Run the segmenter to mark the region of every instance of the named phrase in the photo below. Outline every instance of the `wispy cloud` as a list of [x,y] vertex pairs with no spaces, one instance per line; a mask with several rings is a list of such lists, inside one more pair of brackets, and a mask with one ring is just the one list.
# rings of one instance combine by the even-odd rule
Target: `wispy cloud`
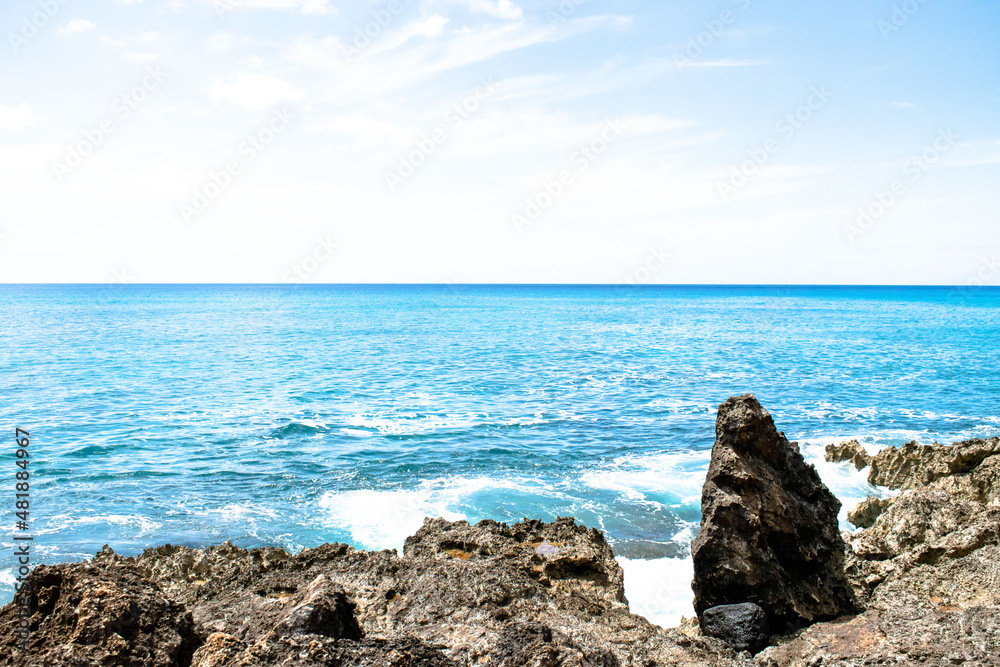
[[303,99],[306,95],[304,91],[297,89],[290,83],[276,77],[266,75],[241,73],[237,76],[235,82],[231,84],[224,83],[217,79],[210,93],[211,98],[215,101],[229,101],[245,109],[252,110],[263,110],[281,102],[297,102]]
[[86,32],[95,28],[96,24],[88,19],[77,18],[72,20],[63,27],[58,30],[56,34],[65,35],[76,34]]
[[983,166],[1000,164],[1000,140],[991,140],[993,141],[965,142],[958,144],[955,157],[948,161],[948,167],[962,167]]
[[308,15],[336,15],[338,10],[330,5],[329,0],[204,0],[214,7],[224,6],[226,10],[259,9],[274,9],[295,11]]
[[486,14],[496,18],[511,20],[517,20],[522,18],[523,12],[521,8],[515,5],[509,0],[497,0],[494,3],[489,0],[456,0],[474,12]]
[[20,105],[15,107],[0,105],[0,129],[12,131],[20,131],[35,124],[36,118],[29,105]]

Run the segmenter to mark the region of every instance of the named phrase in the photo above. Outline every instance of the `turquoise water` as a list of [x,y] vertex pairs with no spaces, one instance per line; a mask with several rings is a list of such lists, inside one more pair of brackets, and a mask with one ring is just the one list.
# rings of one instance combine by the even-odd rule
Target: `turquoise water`
[[[426,515],[509,521],[570,515],[606,531],[618,554],[633,560],[682,557],[699,518],[699,494],[713,440],[715,409],[727,396],[753,391],[812,461],[818,461],[824,443],[857,436],[872,448],[915,439],[949,441],[1000,434],[1000,290],[961,291],[947,288],[280,286],[0,286],[0,416],[12,447],[15,426],[32,432],[32,525],[37,552],[45,562],[84,559],[108,543],[124,554],[166,542],[198,546],[230,540],[241,546],[278,545],[293,550],[335,540],[366,548],[399,547]],[[821,475],[843,499],[863,496],[870,489],[840,467],[821,465]],[[0,596],[11,598],[11,563],[0,562]],[[10,554],[13,515],[0,538]],[[2,460],[13,478],[13,447]]]

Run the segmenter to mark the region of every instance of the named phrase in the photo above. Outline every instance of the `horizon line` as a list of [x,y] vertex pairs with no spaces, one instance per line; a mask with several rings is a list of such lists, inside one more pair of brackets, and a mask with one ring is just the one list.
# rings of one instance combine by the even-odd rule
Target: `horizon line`
[[897,283],[639,283],[581,283],[491,282],[481,283],[469,282],[280,282],[127,282],[107,281],[103,282],[0,282],[0,287],[57,287],[114,287],[119,288],[165,286],[248,286],[271,287],[572,287],[635,288],[690,287],[827,288],[914,288],[989,289],[1000,289],[1000,285]]

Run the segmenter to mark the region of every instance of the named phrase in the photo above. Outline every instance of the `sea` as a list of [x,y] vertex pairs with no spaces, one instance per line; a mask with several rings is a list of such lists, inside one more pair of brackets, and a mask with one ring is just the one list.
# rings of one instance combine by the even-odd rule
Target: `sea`
[[[717,407],[729,396],[753,392],[845,506],[840,516],[866,495],[885,495],[848,464],[826,464],[823,446],[855,437],[871,451],[913,440],[945,443],[1000,433],[1000,289],[947,287],[348,285],[0,285],[0,452],[0,496],[5,524],[0,531],[0,603],[11,600],[17,575],[13,537],[31,535],[33,564],[86,560],[106,544],[126,556],[165,543],[201,547],[229,540],[241,547],[279,546],[293,552],[332,541],[364,549],[398,549],[428,516],[471,521],[567,517],[603,530],[623,567],[631,610],[667,627],[692,614],[690,542],[699,529],[701,492],[712,448]],[[16,526],[17,428],[29,433],[30,506],[27,525]]]

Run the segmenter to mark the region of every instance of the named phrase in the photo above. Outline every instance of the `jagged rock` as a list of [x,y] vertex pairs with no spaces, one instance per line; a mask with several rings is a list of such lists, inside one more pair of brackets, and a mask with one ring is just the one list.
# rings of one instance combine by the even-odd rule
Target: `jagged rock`
[[30,608],[33,612],[27,649],[19,648],[20,637],[10,632],[16,621],[16,604],[10,604],[0,609],[0,664],[25,667],[43,665],[50,667],[93,665],[141,667],[168,667],[190,663],[191,657],[200,644],[191,615],[182,605],[166,598],[158,585],[143,578],[138,570],[133,566],[80,563],[36,567],[27,578],[31,593]]
[[456,667],[457,663],[447,657],[439,647],[431,646],[412,637],[394,640],[364,639],[359,642],[335,640],[320,636],[280,637],[272,641],[261,639],[248,644],[223,633],[212,633],[195,654],[191,666],[197,667],[320,667],[345,665],[371,667]]
[[851,664],[1000,665],[1000,500],[995,497],[1000,470],[995,439],[969,441],[951,446],[910,444],[881,451],[873,460],[870,480],[908,490],[895,497],[870,526],[850,536],[846,569],[858,597],[871,611],[847,623],[814,625],[793,643],[764,652],[774,661],[760,663],[780,667],[814,664]]
[[848,512],[847,519],[853,525],[859,528],[867,528],[873,525],[882,512],[891,505],[894,499],[890,498],[881,499],[876,497],[869,496],[855,507],[855,509]]
[[981,502],[997,497],[1000,492],[1000,437],[987,440],[976,439],[950,445],[920,445],[915,441],[906,444],[899,448],[890,447],[882,451],[872,459],[868,480],[871,484],[894,489],[914,489],[926,487],[942,479],[943,488]]
[[766,646],[769,638],[767,617],[763,609],[754,603],[741,603],[743,604],[723,605],[706,609],[701,616],[701,625],[705,634],[722,640],[735,650],[756,653]]
[[594,603],[612,605],[626,602],[624,591],[624,575],[602,533],[576,524],[574,520],[561,518],[549,525],[537,520],[526,520],[511,527],[492,521],[484,521],[474,527],[464,522],[451,523],[443,519],[428,520],[418,532],[405,540],[404,555],[411,558],[457,558],[463,560],[483,558],[502,558],[511,562],[542,584],[558,590],[562,581],[568,581],[575,595],[594,599]]
[[853,463],[858,471],[869,465],[872,458],[861,444],[855,439],[836,444],[830,444],[825,447],[825,460],[829,462],[837,463],[845,461],[849,461]]
[[871,608],[886,609],[903,604],[928,606],[935,600],[943,601],[947,606],[1000,605],[1000,502],[985,503],[977,501],[978,491],[972,490],[965,498],[940,488],[946,480],[938,478],[929,487],[903,492],[877,518],[871,526],[849,537],[847,571],[852,580],[857,596]]
[[348,599],[340,585],[333,584],[321,573],[309,584],[304,593],[303,600],[284,613],[270,632],[275,635],[296,637],[300,635],[313,634],[336,638],[361,640],[362,632],[354,615],[354,604]]
[[695,610],[700,614],[710,607],[751,601],[764,609],[775,630],[836,617],[855,610],[852,592],[844,574],[844,543],[839,531],[837,516],[841,504],[823,484],[813,466],[806,464],[796,445],[777,431],[770,415],[751,394],[728,399],[719,409],[716,424],[716,440],[703,493],[701,530],[693,542]]
[[942,667],[965,664],[980,667],[1000,667],[1000,616],[995,609],[974,608],[946,611],[897,607],[887,612],[872,610],[856,617],[847,617],[814,625],[789,640],[767,649],[756,657],[758,667],[849,667],[897,665],[906,666],[918,664],[928,667]]
[[[749,667],[752,663],[718,639],[692,633],[689,628],[664,630],[629,612],[624,596],[622,572],[602,534],[564,518],[552,523],[525,521],[510,526],[486,520],[477,525],[431,519],[407,541],[404,557],[390,551],[365,552],[334,543],[292,555],[274,548],[244,550],[228,544],[201,549],[165,545],[126,559],[106,547],[91,563],[58,566],[77,577],[93,568],[116,578],[127,575],[169,601],[179,613],[189,610],[185,627],[177,619],[157,635],[165,640],[181,626],[194,639],[183,659],[156,662],[86,662],[82,664],[166,664],[196,667],[362,665],[536,666],[611,667],[648,665]],[[0,663],[21,666],[74,664],[38,660],[69,641],[56,630],[40,636],[32,649]],[[0,627],[2,641],[11,642],[10,627]],[[2,613],[14,614],[13,604]]]

